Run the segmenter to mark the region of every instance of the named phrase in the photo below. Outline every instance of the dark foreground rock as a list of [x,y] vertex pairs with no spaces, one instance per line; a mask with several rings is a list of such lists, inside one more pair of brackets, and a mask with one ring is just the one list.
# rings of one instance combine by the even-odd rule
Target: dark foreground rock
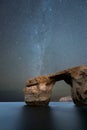
[[49,102],[51,97],[52,91],[54,84],[58,81],[63,80],[68,84],[70,85],[71,89],[71,95],[72,99],[76,105],[87,105],[87,66],[78,66],[76,67],[70,68],[53,74],[45,76],[41,76],[33,78],[34,79],[29,79],[26,84],[26,88],[25,86],[24,91],[25,102],[29,105],[48,105]]

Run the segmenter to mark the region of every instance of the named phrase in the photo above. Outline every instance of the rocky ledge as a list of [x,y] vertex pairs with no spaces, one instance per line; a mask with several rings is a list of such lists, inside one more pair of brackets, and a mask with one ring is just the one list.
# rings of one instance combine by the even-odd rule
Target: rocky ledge
[[63,80],[68,84],[70,85],[71,89],[71,95],[73,102],[77,105],[87,105],[87,66],[75,66],[77,67],[70,68],[56,73],[44,76],[35,77],[35,78],[27,80],[26,85],[25,89],[24,87],[24,92],[25,102],[29,105],[35,105],[33,106],[40,105],[48,105],[48,104],[50,101],[51,96],[53,87],[56,82],[62,80]]

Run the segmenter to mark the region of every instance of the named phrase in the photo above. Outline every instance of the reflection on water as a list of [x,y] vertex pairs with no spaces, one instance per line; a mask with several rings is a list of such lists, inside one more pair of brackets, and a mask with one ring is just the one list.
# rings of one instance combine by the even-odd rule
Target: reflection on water
[[[26,130],[30,129],[41,130],[66,130],[64,129],[73,130],[84,130],[86,129],[87,117],[86,119],[87,112],[87,108],[80,108],[76,107],[73,103],[60,103],[56,102],[58,103],[50,103],[48,107],[34,107],[24,106],[22,109],[19,122],[18,124],[18,128],[21,130],[26,128]],[[85,122],[84,120],[85,118]]]
[[26,130],[24,129],[29,130],[35,130],[33,129],[38,130],[54,130],[53,122],[52,119],[51,110],[49,106],[47,107],[32,107],[24,106],[22,109],[19,121],[18,122],[18,129],[22,130]]
[[49,106],[43,107],[33,107],[27,106],[22,102],[7,102],[3,103],[5,102],[1,103],[0,104],[0,130],[35,130],[86,130],[87,118],[87,107],[78,107],[73,104],[74,103],[68,102],[61,103],[59,102],[51,102],[50,101]]
[[80,129],[85,130],[87,130],[87,106],[82,106],[80,107],[76,107],[76,110],[79,121],[80,127]]

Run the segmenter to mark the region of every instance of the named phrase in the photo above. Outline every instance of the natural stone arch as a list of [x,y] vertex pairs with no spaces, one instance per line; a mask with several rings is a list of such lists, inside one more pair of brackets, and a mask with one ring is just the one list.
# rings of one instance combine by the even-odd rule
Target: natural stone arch
[[49,103],[52,92],[53,87],[56,81],[57,82],[61,80],[64,80],[66,83],[70,85],[71,89],[71,95],[73,100],[75,104],[80,105],[86,105],[87,103],[87,66],[78,66],[76,67],[70,68],[53,74],[45,76],[41,76],[33,78],[34,79],[29,79],[26,84],[26,88],[24,90],[25,98],[25,102],[30,105],[45,105]]

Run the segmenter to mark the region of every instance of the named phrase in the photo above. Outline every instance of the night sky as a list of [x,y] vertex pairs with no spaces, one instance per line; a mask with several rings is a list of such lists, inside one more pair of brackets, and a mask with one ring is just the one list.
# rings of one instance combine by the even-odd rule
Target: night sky
[[[6,93],[9,92],[14,91],[14,93],[17,91],[21,93],[22,93],[22,89],[25,87],[25,83],[28,78],[35,77],[35,76],[47,74],[59,71],[73,66],[82,65],[86,65],[87,63],[87,0],[0,0],[0,91],[2,94],[2,91]],[[62,83],[62,89],[67,85],[63,83]],[[54,92],[55,94],[56,96],[56,92]],[[60,85],[61,87],[61,82]]]

